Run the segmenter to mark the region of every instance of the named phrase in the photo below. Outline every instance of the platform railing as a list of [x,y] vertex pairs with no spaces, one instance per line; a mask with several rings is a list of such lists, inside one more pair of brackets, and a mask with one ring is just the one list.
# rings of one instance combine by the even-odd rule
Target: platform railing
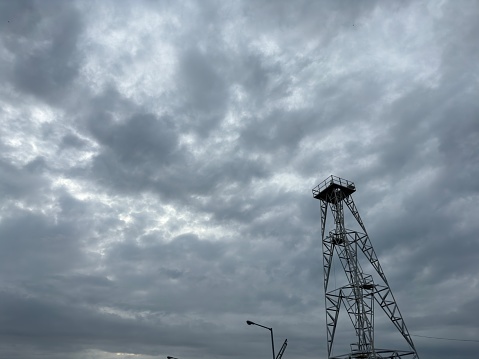
[[323,181],[318,185],[312,189],[313,197],[315,197],[325,189],[331,185],[336,184],[341,186],[355,189],[355,186],[353,182],[339,177],[338,176],[330,175]]

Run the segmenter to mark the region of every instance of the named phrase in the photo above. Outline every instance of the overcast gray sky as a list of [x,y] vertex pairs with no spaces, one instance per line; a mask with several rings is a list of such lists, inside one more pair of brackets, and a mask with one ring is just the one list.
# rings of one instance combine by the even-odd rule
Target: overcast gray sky
[[[312,199],[311,189],[331,173],[356,182],[354,198],[411,334],[472,341],[450,341],[413,337],[421,358],[477,359],[479,332],[479,2],[475,1],[115,1],[0,1],[0,358],[104,359],[161,357],[233,359],[270,357],[269,332],[244,323],[248,319],[274,328],[277,350],[286,337],[289,343],[284,358],[307,359],[327,357],[326,346],[319,201]],[[377,347],[404,348],[404,342],[376,310]],[[340,266],[334,274],[340,282]]]

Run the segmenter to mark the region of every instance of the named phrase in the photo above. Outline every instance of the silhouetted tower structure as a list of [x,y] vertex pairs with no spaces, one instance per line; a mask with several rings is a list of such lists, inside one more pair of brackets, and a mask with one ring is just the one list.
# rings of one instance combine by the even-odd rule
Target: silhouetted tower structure
[[[313,197],[320,201],[321,211],[321,232],[323,251],[324,285],[326,309],[327,347],[329,359],[342,358],[396,358],[407,357],[415,359],[419,359],[413,342],[405,324],[388,283],[369,238],[367,232],[352,198],[352,194],[356,189],[353,182],[334,176],[330,176],[313,189]],[[409,346],[409,350],[375,349],[374,336],[374,302],[380,306],[403,337]],[[353,325],[358,342],[351,344],[350,353],[333,356],[333,347],[340,309],[345,308]],[[329,280],[334,252],[338,256],[347,279],[347,284],[338,288],[333,288]],[[364,273],[357,258],[361,251],[377,273],[376,284],[372,275]],[[349,210],[363,232],[351,230],[345,227],[345,206]],[[332,212],[335,228],[326,234],[326,220],[328,212]]]

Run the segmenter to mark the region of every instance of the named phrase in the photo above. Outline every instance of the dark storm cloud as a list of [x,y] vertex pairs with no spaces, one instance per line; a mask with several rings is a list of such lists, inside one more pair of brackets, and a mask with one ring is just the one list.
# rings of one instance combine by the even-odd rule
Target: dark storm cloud
[[[40,350],[48,350],[69,353],[92,347],[108,351],[121,351],[128,352],[133,342],[140,343],[146,348],[141,353],[157,355],[158,351],[155,347],[160,337],[160,341],[166,340],[171,345],[181,344],[180,339],[173,336],[165,330],[158,331],[158,326],[151,323],[139,321],[134,318],[123,318],[117,315],[109,313],[100,313],[89,308],[47,300],[14,296],[10,294],[3,293],[1,297],[2,319],[2,328],[9,328],[8,331],[2,329],[2,334],[8,336],[13,343],[22,343],[21,338],[36,338],[29,341],[33,352]],[[118,337],[128,338],[129,343],[120,344],[116,343]]]
[[60,149],[71,148],[78,148],[80,149],[85,147],[86,146],[86,142],[77,136],[72,134],[67,134],[62,137],[61,145],[60,143]]
[[2,273],[3,281],[7,287],[15,287],[18,280],[28,287],[28,283],[35,283],[34,291],[44,292],[48,291],[48,286],[42,283],[45,277],[59,273],[77,270],[86,263],[84,253],[81,249],[81,231],[68,223],[55,223],[47,217],[23,211],[11,211],[10,216],[1,220]]
[[[354,198],[411,333],[428,336],[474,338],[478,331],[473,312],[477,302],[477,193],[479,130],[477,101],[478,7],[468,2],[421,3],[262,1],[253,3],[193,2],[170,3],[140,2],[105,2],[99,3],[1,2],[0,18],[2,67],[0,189],[1,316],[2,355],[13,357],[47,355],[53,358],[116,357],[117,352],[159,356],[237,358],[247,355],[270,356],[267,331],[246,326],[246,318],[275,327],[276,345],[286,336],[290,343],[285,355],[304,359],[325,355],[319,203],[311,197],[311,187],[331,173],[353,180],[358,186]],[[467,348],[414,337],[420,356],[474,358]],[[403,344],[391,324],[377,311],[378,339],[383,346]],[[338,266],[333,280],[343,281]],[[340,339],[349,345],[346,329]]]
[[263,176],[265,171],[256,161],[243,158],[239,155],[232,153],[230,158],[217,158],[218,162],[203,162],[179,144],[178,136],[171,119],[165,117],[157,118],[149,114],[144,115],[136,115],[122,123],[114,123],[107,118],[96,118],[92,121],[91,130],[102,146],[102,152],[94,159],[92,171],[100,180],[108,186],[112,183],[118,190],[137,191],[156,191],[167,197],[175,196],[179,198],[192,193],[204,195],[221,184],[228,181],[241,183],[257,176]]
[[45,164],[40,158],[20,168],[10,163],[4,159],[0,159],[0,177],[1,189],[0,194],[3,199],[14,198],[16,199],[36,197],[38,190],[47,185],[47,181],[42,177],[35,173],[35,169],[44,166]]
[[59,99],[72,84],[78,74],[79,62],[79,54],[76,47],[78,36],[81,31],[80,15],[73,7],[60,2],[48,1],[41,3],[30,1],[21,1],[17,2],[2,2],[2,17],[0,21],[3,26],[3,42],[6,48],[13,56],[13,61],[8,63],[12,72],[7,75],[18,91],[36,96],[51,103],[57,103]]
[[192,47],[187,49],[180,55],[178,72],[179,76],[180,89],[178,94],[184,102],[184,106],[185,116],[192,118],[187,122],[188,126],[193,127],[196,131],[202,135],[207,135],[211,129],[217,125],[224,117],[229,96],[224,74],[219,71],[219,67],[213,65],[221,62],[216,57],[221,57],[222,53],[205,53],[196,48]]
[[277,110],[261,121],[253,121],[243,130],[241,138],[247,148],[267,153],[275,153],[280,149],[285,147],[290,151],[294,151],[307,132],[311,131],[311,124],[316,122],[317,114],[304,111],[291,111],[286,113],[282,111]]
[[[262,1],[257,5],[245,4],[244,9],[245,13],[252,18],[253,22],[260,30],[267,31],[275,31],[282,32],[288,42],[293,39],[297,41],[307,39],[318,40],[326,44],[334,39],[340,31],[351,28],[357,20],[362,20],[362,17],[369,12],[373,11],[377,4],[377,1],[367,1],[359,2],[349,1],[341,3],[331,2],[326,2],[310,3],[306,1],[300,1],[293,3],[286,1],[270,2],[266,1]],[[283,30],[292,30],[290,33]],[[299,18],[303,21],[298,23]]]
[[[168,164],[169,159],[174,160],[173,153],[178,146],[177,136],[169,119],[165,118],[157,119],[154,115],[148,114],[143,115],[137,115],[126,120],[124,124],[116,124],[109,118],[96,118],[90,122],[91,132],[106,149],[105,153],[116,157],[116,161],[124,163],[129,166],[145,163],[157,167],[162,167]],[[111,160],[105,159],[104,162],[116,162]],[[102,161],[101,157],[98,161]]]
[[[237,148],[214,148],[209,154],[209,161],[193,153],[196,149],[190,149],[180,143],[180,125],[170,115],[158,116],[148,113],[136,113],[137,108],[127,100],[120,97],[116,90],[110,89],[94,101],[96,111],[89,115],[87,130],[101,147],[100,151],[93,160],[91,171],[100,183],[117,191],[153,191],[171,199],[182,199],[189,202],[188,195],[206,196],[223,184],[236,184],[241,188],[255,178],[267,177],[268,170],[260,160],[252,158]],[[125,118],[125,112],[131,116]],[[61,142],[64,146],[65,136]]]

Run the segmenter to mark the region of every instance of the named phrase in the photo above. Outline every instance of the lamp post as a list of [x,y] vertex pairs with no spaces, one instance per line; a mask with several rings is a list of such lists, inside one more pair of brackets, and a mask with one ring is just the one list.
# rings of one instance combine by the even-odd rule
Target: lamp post
[[255,325],[269,330],[271,335],[272,351],[273,359],[275,359],[274,338],[273,340],[273,329],[269,327],[264,326],[260,324],[253,322],[249,320],[248,320],[245,322],[249,325]]

